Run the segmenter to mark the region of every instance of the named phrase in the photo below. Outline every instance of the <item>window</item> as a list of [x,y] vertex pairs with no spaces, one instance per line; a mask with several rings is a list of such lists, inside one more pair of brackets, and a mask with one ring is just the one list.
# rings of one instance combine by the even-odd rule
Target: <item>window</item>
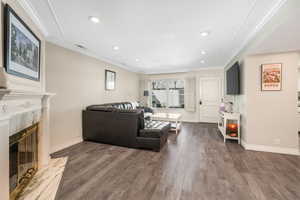
[[152,97],[151,95],[152,101],[152,106],[156,108],[184,108],[184,81],[182,80],[154,80],[156,81],[152,81]]

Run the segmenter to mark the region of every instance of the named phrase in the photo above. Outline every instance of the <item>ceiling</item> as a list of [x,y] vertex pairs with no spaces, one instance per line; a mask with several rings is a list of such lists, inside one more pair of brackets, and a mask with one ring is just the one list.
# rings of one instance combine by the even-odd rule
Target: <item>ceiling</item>
[[259,41],[253,42],[247,53],[248,54],[276,53],[282,52],[295,51],[300,51],[300,28],[299,24],[300,14],[300,0],[288,0],[285,4],[277,13],[272,19],[272,21],[269,26],[264,29],[260,35]]
[[[249,42],[273,13],[277,11],[284,0],[184,0],[133,0],[129,1],[119,0],[84,0],[59,0],[19,0],[28,8],[35,20],[47,37],[47,39],[60,45],[95,57],[133,71],[145,73],[156,73],[179,72],[211,67],[223,67]],[[89,16],[97,16],[101,22],[96,24],[88,20]],[[209,35],[205,37],[201,36],[202,31],[208,31]],[[78,43],[87,49],[80,49],[74,45]],[[114,50],[113,46],[118,46],[120,50]],[[202,56],[201,52],[205,50],[206,54]]]

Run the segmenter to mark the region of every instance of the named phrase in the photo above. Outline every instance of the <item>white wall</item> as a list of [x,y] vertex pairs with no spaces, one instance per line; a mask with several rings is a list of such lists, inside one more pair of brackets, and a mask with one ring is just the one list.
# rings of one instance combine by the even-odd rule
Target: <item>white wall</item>
[[[141,78],[141,82],[143,82],[149,80],[170,79],[180,79],[184,80],[186,76],[187,77],[196,77],[196,111],[194,112],[189,112],[184,109],[179,109],[175,108],[169,109],[154,109],[160,112],[177,113],[181,113],[182,115],[182,119],[183,121],[192,122],[199,122],[199,115],[200,117],[199,109],[199,105],[198,103],[200,98],[200,94],[199,79],[202,77],[219,77],[223,80],[224,76],[224,72],[222,68],[213,68],[209,69],[203,69],[196,71],[189,72],[183,73],[160,74],[156,74],[142,75]],[[140,89],[140,100],[141,98],[143,102],[144,100],[142,93],[143,94],[144,89],[142,86]]]
[[[87,105],[98,104],[113,102],[130,101],[134,101],[138,100],[139,81],[139,75],[98,60],[58,46],[51,43],[46,43],[46,51],[47,55],[46,60],[47,72],[46,70],[47,86],[47,91],[50,92],[56,93],[56,95],[51,101],[50,129],[51,133],[51,148],[52,152],[56,151],[70,145],[78,142],[82,140],[81,116],[81,112]],[[116,90],[112,91],[106,91],[104,87],[105,77],[105,69],[113,70],[117,73]]]
[[[286,61],[287,54],[282,53],[257,56],[253,56],[251,59],[258,59],[251,64],[251,65],[255,64],[254,69],[249,66],[249,61],[247,56],[254,54],[258,47],[262,47],[266,44],[265,41],[271,41],[273,32],[277,31],[279,24],[285,24],[289,17],[291,12],[295,12],[299,2],[295,0],[291,1],[287,1],[273,17],[270,21],[266,23],[262,29],[258,31],[257,35],[250,40],[249,44],[242,49],[225,67],[225,71],[232,66],[234,62],[238,61],[242,64],[241,69],[242,83],[241,87],[242,91],[241,95],[235,96],[225,96],[229,100],[234,101],[236,111],[240,112],[242,116],[241,121],[242,138],[245,145],[250,149],[256,150],[278,152],[293,153],[298,152],[295,146],[298,142],[294,128],[295,128],[295,114],[296,109],[295,104],[296,99],[295,97],[297,89],[292,93],[291,91],[297,87],[297,83],[291,83],[294,79],[297,72],[291,73],[291,71],[299,64],[295,64],[295,60],[288,62],[293,62],[288,71],[284,71],[288,77],[287,82],[293,85],[286,85],[285,91],[281,92],[260,93],[259,91],[253,92],[253,87],[257,87],[257,71],[252,71],[257,69],[257,64],[263,61],[266,62],[280,62],[280,60]],[[254,119],[252,112],[253,108],[258,113],[262,112],[261,116],[270,116],[268,118],[257,116],[255,121],[258,123],[258,133],[265,136],[256,135],[256,131],[252,132],[254,128],[255,122],[250,120]],[[281,131],[284,129],[278,127],[279,118],[281,118],[283,122],[283,127],[291,126],[281,134],[277,131]],[[292,100],[287,104],[283,105],[283,96],[280,95],[287,93],[291,94],[285,100],[286,102]],[[270,100],[273,94],[276,99],[277,107],[266,100]],[[287,41],[281,40],[274,40],[279,46],[285,43]],[[271,111],[272,115],[267,115],[261,107],[266,106],[266,111]],[[285,110],[282,115],[278,108]],[[273,124],[278,123],[272,127],[270,124],[274,118]],[[282,135],[288,130],[289,134]],[[289,111],[289,114],[294,116],[286,116]],[[274,106],[274,110],[268,107]],[[286,121],[290,121],[288,126]],[[277,144],[279,139],[281,144]],[[248,60],[246,66],[245,65],[246,60]],[[282,68],[286,70],[287,66]],[[286,118],[280,117],[285,115]],[[292,106],[294,110],[290,110]],[[274,135],[271,131],[275,131]]]
[[[259,150],[294,154],[298,153],[299,143],[298,145],[297,114],[297,93],[298,69],[299,54],[295,52],[289,52],[291,53],[269,54],[250,56],[245,58],[243,66],[244,85],[243,87],[244,91],[243,96],[245,103],[243,107],[244,111],[245,111],[243,116],[246,120],[243,125],[244,127],[242,131],[243,136],[243,140],[245,147],[251,149],[255,148]],[[282,91],[261,91],[261,83],[260,78],[261,74],[261,65],[267,63],[283,63],[282,74]]]
[[298,66],[298,91],[300,91],[300,67],[299,69],[300,66]]

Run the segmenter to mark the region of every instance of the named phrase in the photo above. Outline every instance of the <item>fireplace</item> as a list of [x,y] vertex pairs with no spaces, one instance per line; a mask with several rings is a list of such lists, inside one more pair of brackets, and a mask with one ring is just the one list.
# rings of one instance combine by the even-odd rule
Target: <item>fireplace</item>
[[0,89],[0,170],[0,200],[7,200],[17,198],[17,196],[22,189],[30,180],[38,168],[39,169],[46,167],[49,163],[50,157],[50,129],[49,125],[50,109],[50,99],[54,94],[43,92],[33,88],[32,91],[17,90],[18,86],[15,84],[15,89]]
[[37,123],[9,137],[9,181],[10,199],[14,200],[18,198],[18,196],[30,181],[34,175],[38,168],[38,123]]

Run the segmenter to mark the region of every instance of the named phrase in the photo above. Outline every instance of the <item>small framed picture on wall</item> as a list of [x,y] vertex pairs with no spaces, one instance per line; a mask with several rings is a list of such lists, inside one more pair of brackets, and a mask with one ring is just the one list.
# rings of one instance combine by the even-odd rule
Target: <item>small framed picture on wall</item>
[[273,64],[262,64],[261,69],[261,90],[264,91],[281,91],[282,87],[282,64],[280,63],[275,63]]
[[108,90],[115,90],[116,86],[116,72],[108,70],[105,70],[105,89]]

